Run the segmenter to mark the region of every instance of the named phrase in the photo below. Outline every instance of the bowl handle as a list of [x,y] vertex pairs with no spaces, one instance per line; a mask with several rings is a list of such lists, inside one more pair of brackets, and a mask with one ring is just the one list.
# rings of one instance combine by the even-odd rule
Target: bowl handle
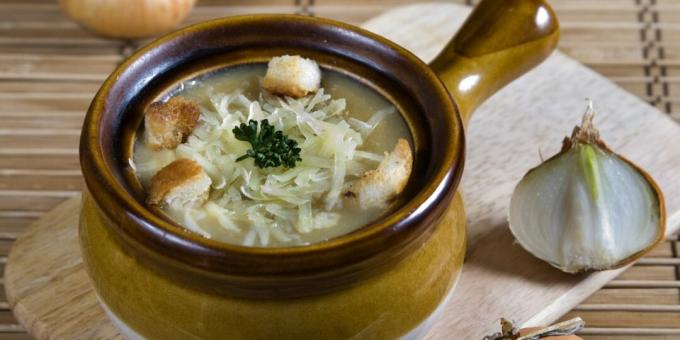
[[553,10],[544,0],[483,0],[472,12],[456,35],[430,64],[432,68],[444,82],[455,100],[462,118],[466,125],[473,111],[483,102],[501,88],[540,63],[549,56],[556,46],[559,38],[559,23]]

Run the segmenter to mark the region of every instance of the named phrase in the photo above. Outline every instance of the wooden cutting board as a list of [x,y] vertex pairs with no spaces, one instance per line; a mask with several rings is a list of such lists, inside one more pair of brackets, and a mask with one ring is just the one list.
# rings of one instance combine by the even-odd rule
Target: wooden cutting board
[[[549,157],[559,149],[562,139],[579,121],[585,107],[584,97],[593,98],[599,114],[596,122],[609,145],[650,172],[665,192],[668,214],[668,234],[675,232],[680,223],[680,127],[663,114],[577,62],[560,53],[556,53],[542,65],[497,94],[477,111],[468,128],[468,151],[462,188],[468,214],[469,247],[465,266],[451,303],[430,334],[433,339],[455,338],[476,339],[498,330],[498,317],[510,317],[528,325],[548,324],[559,317],[617,275],[621,270],[584,275],[566,275],[534,258],[515,243],[507,227],[506,211],[512,189],[526,171],[540,162],[539,152]],[[5,274],[8,299],[18,319],[31,333],[40,338],[114,338],[119,336],[99,307],[82,265],[77,239],[79,196],[63,204],[34,224],[17,240],[9,256]],[[403,45],[425,60],[430,60],[453,34],[469,11],[467,7],[449,4],[430,4],[396,8],[367,22],[364,26]]]

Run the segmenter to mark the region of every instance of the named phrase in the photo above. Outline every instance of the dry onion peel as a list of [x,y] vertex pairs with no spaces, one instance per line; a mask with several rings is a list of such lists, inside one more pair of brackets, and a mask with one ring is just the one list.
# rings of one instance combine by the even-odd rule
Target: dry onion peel
[[599,133],[593,125],[594,113],[591,102],[580,126],[575,128],[571,137],[565,139],[560,152],[527,173],[514,190],[510,204],[509,221],[511,231],[520,244],[535,256],[566,272],[572,273],[585,271],[614,269],[629,264],[646,253],[663,240],[665,232],[665,213],[664,198],[658,186],[648,174],[633,163],[610,150],[600,138]]
[[503,318],[500,319],[501,327],[501,331],[484,337],[483,340],[532,340],[556,338],[567,339],[582,339],[579,337],[574,335],[585,326],[585,322],[579,317],[574,318],[547,327],[527,329],[519,329],[514,322]]

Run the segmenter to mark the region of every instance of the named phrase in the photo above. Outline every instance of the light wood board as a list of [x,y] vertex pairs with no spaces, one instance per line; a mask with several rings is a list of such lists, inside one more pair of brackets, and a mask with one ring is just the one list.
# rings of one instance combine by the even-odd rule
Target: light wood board
[[[680,216],[680,128],[667,117],[571,59],[557,53],[540,67],[498,94],[478,110],[469,126],[467,163],[463,184],[469,223],[469,252],[463,275],[451,304],[431,334],[431,338],[477,338],[496,329],[498,317],[506,316],[531,324],[548,323],[566,312],[621,271],[574,276],[566,275],[533,258],[516,245],[508,231],[505,217],[510,191],[525,171],[539,162],[538,150],[548,156],[558,149],[563,136],[569,133],[584,111],[584,97],[593,98],[600,113],[597,121],[604,137],[612,147],[647,169],[656,178],[667,197],[669,232],[677,229]],[[6,281],[10,303],[16,307],[15,313],[31,332],[39,337],[112,336],[112,330],[98,307],[84,275],[76,240],[78,198],[74,198],[29,228],[26,234],[18,239],[7,264]],[[365,26],[398,42],[415,52],[425,60],[431,59],[454,32],[467,11],[466,7],[440,4],[412,6],[395,9],[368,22]]]

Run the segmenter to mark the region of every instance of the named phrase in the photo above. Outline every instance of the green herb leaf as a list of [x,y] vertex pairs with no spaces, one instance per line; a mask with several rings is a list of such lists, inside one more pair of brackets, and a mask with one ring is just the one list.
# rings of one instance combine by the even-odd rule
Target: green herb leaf
[[239,157],[236,161],[241,161],[248,158],[253,158],[255,165],[261,168],[277,167],[282,165],[287,168],[291,168],[295,167],[297,161],[301,161],[300,153],[301,149],[297,146],[297,142],[284,135],[282,131],[278,131],[265,119],[260,122],[258,132],[258,122],[254,120],[250,120],[248,124],[243,123],[232,130],[236,139],[251,143],[251,149],[247,150],[246,154]]

